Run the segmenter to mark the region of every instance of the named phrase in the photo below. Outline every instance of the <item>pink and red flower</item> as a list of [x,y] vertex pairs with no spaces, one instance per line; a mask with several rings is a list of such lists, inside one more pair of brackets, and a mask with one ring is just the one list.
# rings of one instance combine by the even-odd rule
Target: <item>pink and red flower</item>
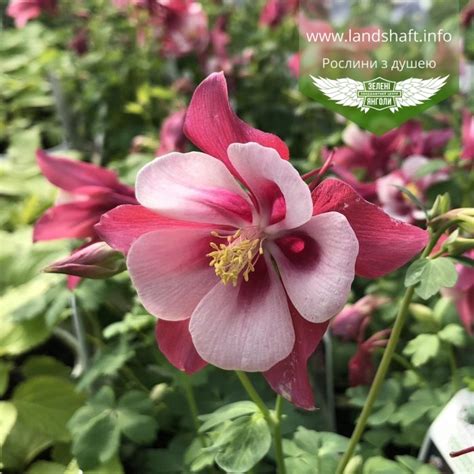
[[461,156],[464,160],[469,160],[474,161],[474,116],[466,109],[463,114],[462,135],[462,140],[463,148]]
[[[458,279],[454,288],[450,289],[444,289],[443,294],[452,298],[455,303],[462,323],[467,331],[470,335],[474,335],[474,268],[460,264],[456,265],[458,273]],[[472,250],[465,255],[470,259],[474,259],[474,250]]]
[[51,14],[55,12],[57,5],[57,0],[11,0],[7,8],[7,15],[11,17],[15,20],[15,24],[17,28],[23,28],[29,21],[38,17],[44,12]]
[[334,335],[344,340],[351,341],[357,341],[361,333],[361,329],[364,327],[363,323],[368,320],[376,309],[390,300],[386,297],[369,294],[365,296],[352,305],[346,305],[342,311],[331,321],[331,330]]
[[[209,42],[208,18],[200,3],[194,0],[114,0],[115,5],[121,9],[132,7],[131,17],[139,24],[139,41],[143,41],[144,31],[150,27],[161,42],[163,55],[179,57],[192,52],[198,53],[203,51]],[[140,12],[147,12],[147,17],[145,23],[140,16]]]
[[[334,151],[333,164],[333,169],[339,177],[352,186],[368,200],[377,202],[377,186],[375,181],[393,172],[397,173],[401,161],[413,155],[418,155],[427,158],[435,157],[453,136],[453,132],[449,129],[443,129],[425,132],[419,122],[411,121],[398,128],[379,136],[360,130],[355,124],[350,124],[343,133],[343,140],[346,146],[338,148]],[[362,180],[356,177],[356,172],[364,174]]]
[[136,204],[134,189],[121,183],[114,172],[91,164],[70,159],[53,156],[40,149],[37,153],[37,162],[43,174],[51,184],[59,188],[61,192],[56,205],[49,209],[35,224],[33,237],[35,241],[65,238],[90,239],[94,240],[98,237],[93,226],[99,222],[101,215],[120,204]]
[[261,12],[259,23],[263,25],[271,27],[275,27],[279,25],[287,15],[295,14],[298,8],[298,0],[267,0]]
[[446,171],[438,171],[422,176],[418,176],[418,173],[429,163],[429,159],[423,156],[417,155],[412,155],[404,161],[399,169],[377,180],[376,185],[377,196],[381,206],[389,215],[406,222],[414,222],[425,218],[424,212],[416,207],[414,203],[403,193],[400,187],[406,188],[416,197],[424,203],[426,191],[436,183],[447,180],[449,177]]
[[388,341],[387,338],[389,336],[391,329],[380,331],[374,334],[366,340],[361,340],[359,341],[357,350],[353,357],[350,359],[348,367],[349,371],[349,383],[351,387],[362,385],[370,385],[375,375],[376,369],[373,359],[373,354],[376,349],[385,347]]
[[200,369],[208,362],[223,368],[263,372],[273,389],[301,407],[311,409],[314,402],[306,371],[307,360],[320,342],[330,319],[343,308],[355,273],[369,278],[381,276],[403,265],[423,248],[427,240],[426,231],[390,218],[380,209],[366,201],[345,183],[334,179],[324,180],[312,193],[288,160],[288,148],[278,137],[253,128],[238,118],[230,107],[223,74],[211,74],[196,90],[187,112],[184,129],[189,140],[204,152],[170,153],[148,164],[138,175],[136,189],[139,206],[120,206],[105,214],[96,228],[100,236],[114,248],[127,254],[127,264],[134,284],[145,307],[160,319],[157,328],[157,340],[162,351],[175,366],[190,373]]
[[172,151],[184,151],[187,141],[186,137],[183,130],[184,122],[186,111],[185,109],[181,109],[170,114],[163,122],[160,133],[159,142],[159,147],[156,153],[159,156],[166,154]]
[[[68,287],[73,290],[80,280],[77,275],[89,276],[91,259],[97,268],[99,255],[110,261],[110,252],[106,251],[97,252],[95,247],[91,249],[91,244],[99,240],[94,227],[104,213],[121,204],[137,204],[133,188],[120,183],[115,173],[109,170],[91,164],[53,156],[39,149],[37,153],[38,164],[43,174],[52,184],[61,190],[56,205],[46,211],[34,226],[33,239],[37,241],[67,238],[86,239],[85,243],[69,257],[53,264],[53,267],[71,275],[68,279]],[[71,268],[75,268],[74,272],[64,271]]]

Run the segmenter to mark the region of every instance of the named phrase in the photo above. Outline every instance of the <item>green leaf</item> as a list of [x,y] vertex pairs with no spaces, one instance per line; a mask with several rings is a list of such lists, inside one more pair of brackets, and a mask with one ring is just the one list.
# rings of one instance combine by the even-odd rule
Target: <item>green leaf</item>
[[405,280],[405,286],[410,286],[417,285],[415,289],[416,293],[423,299],[427,299],[439,292],[440,288],[450,288],[454,286],[458,277],[455,266],[452,260],[444,257],[433,259],[416,260],[408,269]]
[[111,459],[117,452],[119,446],[120,436],[120,429],[116,419],[107,411],[102,412],[98,411],[89,412],[90,416],[89,420],[83,425],[78,436],[74,436],[74,440],[72,452],[77,459],[81,469],[91,469]]
[[21,372],[26,379],[40,375],[53,375],[58,377],[69,378],[71,372],[71,368],[51,356],[41,355],[33,356],[28,357],[21,367]]
[[255,413],[258,411],[258,407],[251,401],[242,401],[229,404],[222,407],[210,414],[200,416],[199,418],[204,422],[200,428],[199,432],[204,432],[209,430],[214,427],[227,421],[241,416]]
[[53,441],[68,441],[70,438],[66,425],[73,414],[83,403],[83,397],[76,392],[73,384],[62,378],[51,376],[38,376],[27,380],[18,386],[14,393],[12,400],[19,414],[25,422],[39,433],[43,434]]
[[21,323],[14,323],[7,318],[0,318],[0,356],[7,355],[17,355],[27,351],[45,341],[50,336],[50,330],[46,325],[43,318],[36,318],[32,320]]
[[294,444],[300,449],[309,453],[317,453],[320,447],[321,443],[320,433],[301,427],[299,427],[294,435]]
[[391,441],[393,440],[394,430],[389,428],[381,427],[383,428],[377,428],[369,430],[364,434],[364,440],[378,448],[382,448]]
[[285,458],[285,464],[290,472],[309,474],[322,474],[335,472],[340,454],[344,452],[348,447],[349,439],[335,433],[327,432],[318,432],[299,426],[295,434],[292,441],[284,440],[283,446]]
[[24,417],[18,414],[15,424],[8,435],[1,451],[3,466],[23,473],[23,468],[33,460],[36,456],[47,448],[52,445],[52,440],[46,435],[33,428]]
[[368,459],[364,465],[363,468],[362,474],[407,474],[406,470],[393,461],[388,460],[377,456]]
[[30,467],[26,472],[26,474],[64,474],[65,470],[65,466],[57,463],[46,461],[38,461],[33,464]]
[[82,470],[91,469],[110,460],[117,452],[120,442],[120,435],[122,434],[138,444],[151,442],[155,437],[157,426],[156,420],[152,417],[153,409],[152,404],[146,395],[141,392],[133,391],[127,393],[116,403],[113,390],[109,387],[102,387],[100,391],[89,400],[88,404],[77,411],[71,419],[68,426],[73,436],[73,442],[72,453],[77,459]]
[[4,401],[0,401],[0,453],[2,452],[1,448],[9,434],[15,423],[17,416],[17,411],[14,405],[10,402]]
[[117,409],[118,413],[118,422],[121,432],[128,438],[138,444],[145,444],[151,442],[155,438],[157,429],[157,423],[153,416],[153,406],[151,401],[145,393],[141,392],[133,391],[125,394],[119,401]]
[[438,337],[443,341],[458,347],[462,347],[466,341],[465,334],[465,330],[460,326],[456,324],[449,324],[438,332]]
[[[224,446],[220,446],[217,454],[215,460],[219,467],[228,472],[246,472],[254,466],[266,455],[270,448],[271,444],[271,434],[268,426],[266,422],[260,414],[253,414],[255,415],[241,417],[227,425],[225,429],[225,438],[227,441]],[[215,444],[220,445],[218,439]]]
[[392,402],[388,402],[379,409],[370,415],[368,419],[368,424],[372,426],[377,426],[384,425],[391,417],[397,409],[397,405]]
[[88,387],[96,380],[100,377],[107,375],[111,376],[116,374],[126,363],[134,355],[134,351],[129,347],[125,338],[122,338],[119,343],[113,346],[107,347],[95,356],[90,368],[81,379],[77,386],[80,391]]
[[410,473],[419,474],[436,474],[440,472],[434,467],[430,465],[422,463],[422,462],[415,458],[410,456],[405,455],[403,456],[395,456],[396,459],[400,464],[408,469]]
[[63,472],[65,474],[125,474],[121,463],[118,457],[113,457],[112,459],[91,470],[87,470],[85,471],[80,469],[76,459],[74,459],[71,461]]
[[391,420],[394,423],[400,423],[404,429],[421,418],[432,408],[423,401],[414,401],[410,401],[400,406],[397,411],[393,416]]
[[429,334],[420,334],[415,339],[411,340],[405,348],[403,353],[411,357],[411,361],[416,368],[426,363],[437,355],[440,347],[440,341],[437,335]]

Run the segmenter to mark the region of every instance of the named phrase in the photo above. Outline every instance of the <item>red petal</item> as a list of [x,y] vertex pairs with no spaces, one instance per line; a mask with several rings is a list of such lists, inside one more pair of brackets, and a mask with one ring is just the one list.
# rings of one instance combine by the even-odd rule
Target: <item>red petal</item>
[[120,183],[115,173],[107,169],[96,166],[92,164],[74,160],[67,158],[59,158],[48,154],[42,150],[37,150],[37,161],[43,175],[55,186],[69,192],[73,192],[82,187],[96,186],[108,188],[126,194],[133,195],[133,189]]
[[74,291],[80,283],[82,280],[80,277],[71,275],[68,275],[67,278],[67,287],[70,291]]
[[222,160],[230,170],[234,170],[227,156],[227,147],[233,143],[240,143],[255,142],[267,147],[274,148],[283,159],[289,159],[289,151],[285,143],[275,135],[261,131],[252,127],[237,117],[230,107],[226,81],[224,73],[213,73],[206,78],[196,89],[187,111],[184,126],[184,131],[189,140],[204,152]]
[[34,227],[33,240],[37,241],[67,238],[86,238],[95,236],[94,226],[99,220],[101,215],[108,209],[104,208],[103,199],[89,199],[89,200],[64,204],[52,207],[37,221]]
[[263,373],[264,376],[274,391],[281,395],[295,405],[301,408],[309,410],[313,410],[315,406],[313,392],[312,388],[309,382],[307,370],[307,362],[309,358],[315,351],[328,327],[329,322],[317,324],[309,322],[300,316],[294,307],[289,302],[290,310],[292,316],[296,339],[294,348],[288,357],[281,361],[269,370]]
[[207,364],[199,355],[194,347],[189,330],[189,320],[185,320],[174,322],[159,320],[156,326],[156,339],[160,350],[172,365],[181,370],[189,374],[194,373],[206,366]]
[[102,215],[99,223],[95,226],[95,230],[99,236],[113,248],[122,252],[127,253],[134,240],[146,233],[165,228],[180,227],[209,227],[206,225],[174,220],[160,215],[140,205],[121,205]]
[[317,187],[313,193],[314,215],[331,211],[339,212],[347,218],[359,241],[359,253],[356,265],[356,273],[360,276],[368,278],[376,278],[389,273],[401,267],[415,256],[426,246],[429,236],[425,230],[392,218],[376,206],[363,199],[352,187],[336,179],[327,179]]

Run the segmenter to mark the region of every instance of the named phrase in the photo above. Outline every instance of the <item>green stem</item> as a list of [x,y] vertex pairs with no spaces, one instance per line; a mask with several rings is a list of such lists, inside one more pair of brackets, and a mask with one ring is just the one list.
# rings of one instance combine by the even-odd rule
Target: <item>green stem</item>
[[253,385],[246,373],[240,371],[236,371],[236,374],[251,400],[256,404],[267,423],[272,433],[273,437],[277,467],[277,474],[286,474],[286,470],[284,462],[282,443],[281,426],[282,404],[282,396],[277,396],[275,407],[275,412],[271,413]]
[[279,474],[286,474],[286,468],[284,462],[283,448],[282,441],[281,426],[281,422],[283,403],[283,399],[279,394],[276,399],[275,408],[275,423],[273,433],[274,437],[274,441],[276,461],[278,468]]
[[[402,302],[381,361],[370,389],[366,402],[358,419],[347,450],[344,455],[339,464],[335,474],[342,474],[353,455],[359,441],[360,441],[373,407],[386,376],[403,328],[409,312],[409,306],[412,300],[415,290],[414,285],[406,289]],[[441,235],[446,231],[449,226],[445,225],[435,233],[430,232],[431,237],[429,242],[419,259],[425,259],[434,248]]]
[[184,392],[190,412],[195,432],[199,435],[200,422],[198,416],[199,418],[199,413],[193,390],[191,385],[186,375],[179,374],[179,376]]
[[345,468],[350,460],[361,437],[364,431],[366,424],[385,378],[388,369],[408,313],[408,308],[414,293],[414,287],[411,287],[406,290],[399,313],[398,314],[387,345],[373,382],[370,389],[367,399],[360,416],[358,420],[350,441],[349,446],[342,459],[337,469],[336,474],[342,474]]
[[76,337],[78,345],[78,356],[80,367],[79,376],[83,373],[88,369],[89,363],[88,350],[86,342],[86,335],[82,319],[77,306],[77,302],[75,293],[73,292],[71,295],[70,300],[74,330],[76,334]]
[[240,371],[236,371],[236,374],[240,381],[242,385],[251,399],[257,406],[265,419],[272,428],[274,421],[269,410],[260,396],[257,392],[249,378],[245,373]]
[[450,344],[448,348],[448,353],[451,371],[452,375],[452,379],[454,390],[455,392],[459,391],[461,387],[461,383],[459,379],[459,374],[458,374],[456,358],[455,353],[452,346]]

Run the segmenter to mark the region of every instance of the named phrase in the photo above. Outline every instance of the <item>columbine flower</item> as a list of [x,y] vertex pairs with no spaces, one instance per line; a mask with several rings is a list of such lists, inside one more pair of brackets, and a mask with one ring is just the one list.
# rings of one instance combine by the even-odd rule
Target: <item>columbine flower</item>
[[[120,9],[132,8],[130,15],[132,20],[138,24],[138,42],[143,43],[148,27],[152,27],[155,31],[156,35],[162,44],[162,51],[165,55],[177,57],[193,52],[202,52],[208,44],[209,38],[207,15],[199,2],[192,0],[114,0],[115,6]],[[141,13],[146,11],[147,15],[144,22]]]
[[23,28],[29,21],[40,16],[43,12],[54,13],[57,5],[57,0],[10,0],[7,10],[7,15],[14,18],[16,28]]
[[342,311],[331,321],[331,329],[333,334],[345,340],[351,340],[356,341],[359,337],[364,321],[368,320],[374,311],[381,306],[389,301],[386,297],[369,294],[365,296],[352,305],[346,305]]
[[163,20],[164,33],[163,42],[163,52],[167,55],[177,57],[194,52],[202,52],[206,47],[209,41],[208,22],[207,16],[201,4],[192,0],[161,0],[160,5],[162,6],[164,15]]
[[463,148],[462,152],[461,157],[466,160],[474,160],[474,116],[470,112],[466,110],[463,114],[462,140],[463,144]]
[[369,385],[372,381],[375,374],[376,368],[373,361],[373,354],[376,349],[385,347],[388,341],[387,338],[392,330],[388,329],[377,332],[366,340],[359,341],[357,350],[353,357],[350,359],[348,367],[349,371],[349,383],[351,387],[362,385]]
[[403,162],[401,168],[377,180],[376,185],[377,195],[380,203],[384,210],[390,215],[398,219],[409,222],[413,222],[424,218],[424,212],[416,207],[414,203],[403,193],[399,187],[403,187],[407,189],[422,202],[425,200],[425,193],[428,188],[434,184],[448,179],[448,174],[444,171],[438,171],[421,177],[417,174],[423,167],[429,163],[429,159],[423,156],[411,156]]
[[210,362],[222,368],[262,371],[273,389],[303,408],[313,409],[314,401],[306,370],[307,360],[317,347],[328,325],[328,320],[342,309],[355,273],[367,277],[378,277],[403,265],[424,247],[428,238],[425,231],[392,219],[380,209],[364,200],[349,185],[334,179],[324,180],[312,193],[287,160],[289,154],[286,146],[278,137],[255,129],[239,119],[230,108],[223,74],[211,74],[196,90],[187,112],[184,129],[188,139],[205,153],[173,153],[157,159],[142,170],[137,179],[137,197],[141,206],[121,206],[105,214],[96,229],[110,246],[127,254],[128,268],[143,303],[151,313],[158,316],[157,339],[161,350],[175,367],[192,373]]
[[279,25],[287,15],[293,14],[297,11],[298,7],[298,0],[267,0],[261,12],[259,23],[263,25],[271,27],[275,27]]
[[[99,221],[102,214],[121,204],[136,204],[133,188],[120,183],[115,173],[109,170],[87,163],[52,156],[39,149],[37,153],[37,161],[44,176],[54,185],[61,189],[56,205],[49,209],[35,224],[33,234],[34,241],[68,238],[87,239],[85,244],[69,257],[51,265],[51,268],[61,267],[63,273],[69,273],[68,282],[68,287],[73,290],[80,281],[77,271],[69,272],[65,269],[77,268],[78,258],[90,257],[93,252],[95,256],[95,265],[99,265],[98,255],[86,247],[98,240],[94,225]],[[104,256],[103,251],[99,256]],[[84,272],[82,276],[88,276]]]
[[466,28],[468,28],[471,24],[474,17],[474,0],[470,0],[461,12],[461,24]]
[[[458,263],[456,266],[458,273],[458,279],[454,288],[448,289],[443,289],[443,294],[452,298],[455,303],[462,323],[467,331],[470,335],[474,335],[474,268],[466,266]],[[464,255],[469,258],[474,259],[474,249]]]
[[[379,136],[363,131],[352,123],[343,131],[343,140],[346,146],[340,147],[334,151],[334,171],[345,181],[352,186],[366,198],[370,200],[376,199],[376,189],[374,181],[399,168],[399,160],[414,155],[419,155],[429,158],[435,156],[446,144],[452,136],[452,131],[448,129],[441,129],[428,132],[424,132],[420,123],[414,121],[410,121],[398,128]],[[357,170],[364,170],[364,181],[359,181],[353,173]]]
[[166,154],[172,151],[184,151],[187,141],[183,131],[184,121],[186,111],[185,109],[181,109],[170,114],[163,122],[160,133],[159,147],[156,153],[159,156]]
[[134,190],[130,187],[120,183],[115,173],[109,170],[91,164],[53,156],[39,149],[37,153],[38,164],[43,174],[52,184],[60,189],[60,193],[57,204],[48,210],[36,223],[34,229],[34,241],[48,240],[64,238],[93,239],[97,237],[94,226],[99,221],[102,214],[121,204],[135,204]]
[[176,321],[190,318],[190,332],[197,351],[203,359],[221,368],[264,372],[289,355],[294,345],[295,339],[286,293],[299,313],[312,324],[325,322],[341,310],[347,298],[354,275],[354,266],[358,251],[358,242],[346,218],[338,213],[329,212],[312,217],[312,201],[309,189],[293,167],[281,158],[275,150],[253,143],[242,144],[234,143],[228,147],[227,155],[234,171],[240,178],[240,184],[248,189],[245,193],[225,165],[209,155],[198,153],[172,153],[158,159],[146,166],[137,176],[136,191],[140,204],[150,210],[172,218],[200,224],[183,229],[177,228],[145,234],[133,244],[128,254],[127,265],[142,302],[149,312],[165,320]]

